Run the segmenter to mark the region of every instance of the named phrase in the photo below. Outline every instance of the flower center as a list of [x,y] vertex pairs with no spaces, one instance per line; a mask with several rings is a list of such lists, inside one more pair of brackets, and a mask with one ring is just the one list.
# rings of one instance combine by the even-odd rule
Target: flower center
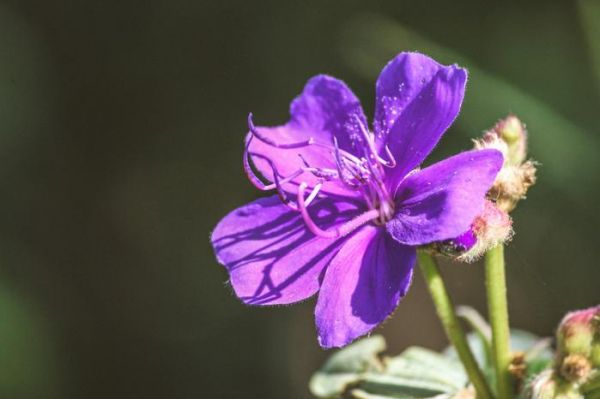
[[[375,142],[375,136],[358,116],[354,118],[348,128],[354,134],[351,134],[353,145],[358,150],[351,153],[340,148],[336,137],[332,137],[333,145],[320,142],[311,137],[304,141],[293,143],[278,143],[269,137],[265,136],[254,127],[251,113],[248,118],[249,129],[252,134],[246,145],[244,156],[244,168],[251,182],[258,188],[265,191],[275,189],[284,203],[294,210],[300,212],[309,230],[318,236],[326,238],[339,238],[367,223],[372,223],[378,226],[382,226],[392,219],[394,214],[394,203],[385,183],[385,168],[395,168],[396,162],[388,146],[384,147],[386,159],[380,155]],[[330,231],[319,228],[308,213],[307,208],[318,196],[323,185],[331,181],[340,183],[352,190],[361,192],[369,210]],[[298,149],[310,146],[316,146],[330,150],[337,169],[325,168],[310,164],[298,153],[304,164],[300,169],[287,176],[280,175],[273,161],[261,155],[248,152],[250,141],[255,138],[270,146],[283,149]],[[264,184],[253,172],[249,161],[253,157],[257,157],[267,162],[272,169],[273,180],[272,184]],[[298,189],[295,203],[287,197],[290,190],[283,190],[283,184],[298,183]],[[306,173],[312,174],[318,181],[307,196],[305,195],[308,185],[301,177]]]
[[393,218],[394,212],[394,202],[390,200],[385,200],[378,205],[375,209],[379,212],[379,217],[373,221],[374,225],[383,226],[389,221]]

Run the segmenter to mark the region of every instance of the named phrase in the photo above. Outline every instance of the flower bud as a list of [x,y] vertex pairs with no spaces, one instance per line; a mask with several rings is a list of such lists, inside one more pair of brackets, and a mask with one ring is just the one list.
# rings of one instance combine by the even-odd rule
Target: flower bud
[[583,399],[584,397],[576,388],[573,384],[563,381],[555,374],[553,370],[546,370],[537,376],[529,385],[526,391],[526,397],[532,399]]
[[529,187],[535,183],[536,177],[536,163],[530,160],[525,161],[527,154],[527,132],[521,121],[515,115],[509,115],[508,117],[499,121],[492,130],[486,132],[482,138],[475,141],[475,148],[479,149],[490,148],[500,151],[504,157],[504,164],[487,196],[494,199],[500,208],[508,212],[514,209],[518,201],[525,198]]
[[527,132],[523,123],[514,115],[509,115],[504,119],[500,120],[493,129],[501,140],[502,139],[507,145],[508,149],[506,154],[507,158],[507,163],[513,165],[518,165],[524,162],[527,154]]
[[597,321],[600,316],[600,306],[596,306],[591,308],[568,313],[563,319],[560,324],[557,331],[557,343],[559,355],[563,357],[573,354],[578,354],[590,358],[594,346],[594,353],[598,344],[598,323]]
[[[594,337],[592,345],[592,349],[590,357],[590,360],[594,368],[600,368],[600,312],[599,310],[592,319],[592,325],[594,332]],[[600,309],[599,305],[596,309]]]
[[[471,226],[471,230],[477,241],[466,251],[458,256],[458,260],[471,262],[477,259],[487,251],[499,244],[507,241],[511,238],[513,233],[512,226],[512,221],[508,213],[499,208],[493,201],[486,200],[484,204],[484,208],[481,214],[476,217]],[[460,238],[465,236],[464,233]]]
[[469,230],[455,238],[439,242],[433,243],[430,248],[437,253],[452,257],[460,261],[469,262],[474,261],[491,248],[510,239],[512,235],[512,220],[508,214],[496,206],[494,202],[486,200],[482,211],[474,220]]
[[573,383],[581,383],[586,381],[592,369],[591,363],[585,356],[578,354],[572,354],[565,357],[562,361],[559,371],[561,376],[566,380]]
[[514,380],[519,383],[525,379],[527,373],[527,369],[526,356],[525,352],[517,351],[512,354],[511,362],[508,369]]

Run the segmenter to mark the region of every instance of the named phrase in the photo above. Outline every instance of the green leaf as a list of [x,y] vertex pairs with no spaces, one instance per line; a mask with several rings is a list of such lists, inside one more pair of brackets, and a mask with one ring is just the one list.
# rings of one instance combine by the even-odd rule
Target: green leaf
[[349,393],[351,393],[351,397],[355,399],[389,399],[390,397],[391,396],[384,395],[380,395],[374,394],[364,391],[360,389],[354,389]]
[[380,360],[379,355],[385,348],[383,337],[375,336],[358,341],[334,354],[312,378],[309,385],[312,393],[316,396],[323,398],[339,397],[349,390],[354,397],[363,398],[427,398],[445,394],[453,395],[468,384],[467,378],[460,363],[433,351],[418,347],[409,348],[397,356]]
[[445,384],[455,389],[459,389],[465,386],[467,382],[467,377],[461,364],[455,359],[450,359],[441,354],[431,350],[419,347],[410,347],[397,357],[385,359],[386,369],[388,373],[401,376],[411,376],[416,379],[420,374],[420,378]]
[[[350,392],[353,399],[383,399],[398,398],[399,396],[380,395],[367,392],[363,390],[359,389],[355,389]],[[441,399],[449,399],[453,397],[453,394],[439,394],[430,398]],[[409,396],[400,396],[401,398],[412,399],[415,397]]]
[[355,384],[361,380],[363,373],[372,370],[381,370],[383,367],[377,355],[386,349],[386,344],[384,338],[377,335],[357,341],[332,355],[320,370],[313,375],[309,383],[309,387],[311,391],[315,396],[325,398],[335,397],[340,395],[347,390],[350,385]]
[[384,338],[379,335],[375,335],[357,341],[332,355],[324,365],[321,371],[330,372],[364,372],[374,367],[379,367],[380,362],[377,355],[386,349],[386,344]]
[[402,397],[426,398],[438,395],[444,393],[451,393],[456,390],[447,385],[421,378],[407,378],[391,375],[368,374],[364,377],[359,384],[359,388],[371,393],[397,398]]

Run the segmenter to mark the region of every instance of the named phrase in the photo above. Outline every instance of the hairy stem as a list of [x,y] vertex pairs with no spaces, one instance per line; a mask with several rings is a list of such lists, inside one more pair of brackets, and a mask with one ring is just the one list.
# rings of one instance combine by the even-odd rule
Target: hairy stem
[[456,315],[455,310],[447,291],[438,267],[434,258],[424,251],[418,251],[418,261],[426,282],[439,318],[443,326],[449,340],[456,350],[471,382],[476,390],[478,399],[492,399],[493,396],[485,378],[477,363],[471,350],[468,345],[466,337]]
[[509,372],[509,368],[511,360],[510,337],[505,271],[504,254],[504,246],[500,244],[488,251],[485,256],[486,285],[487,289],[488,306],[488,310],[492,333],[492,359],[494,366],[496,377],[497,390],[499,399],[509,399],[513,397],[512,380]]

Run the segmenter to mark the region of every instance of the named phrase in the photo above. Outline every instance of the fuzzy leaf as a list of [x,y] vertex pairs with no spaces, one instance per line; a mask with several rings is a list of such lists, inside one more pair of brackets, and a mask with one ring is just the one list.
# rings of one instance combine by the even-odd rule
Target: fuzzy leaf
[[410,347],[397,357],[386,359],[386,369],[389,374],[416,378],[420,378],[445,384],[455,389],[459,389],[466,385],[467,379],[461,364],[457,361],[446,357],[439,353],[420,347]]
[[[381,395],[370,393],[360,389],[355,389],[350,392],[353,399],[385,399],[398,398],[398,396]],[[431,399],[450,399],[455,395],[449,394],[441,394],[431,397]],[[417,399],[410,396],[401,396],[402,398],[411,399]]]
[[427,398],[441,394],[454,392],[455,390],[447,385],[421,378],[407,378],[390,375],[369,374],[364,377],[358,387],[370,393],[397,398],[401,397],[422,398]]
[[314,374],[309,383],[309,387],[311,391],[315,396],[323,398],[329,398],[338,396],[345,392],[350,385],[355,384],[361,380],[363,373],[372,370],[381,370],[382,366],[377,356],[386,349],[385,340],[380,336],[376,335],[358,341],[337,352],[330,357],[319,371]]

